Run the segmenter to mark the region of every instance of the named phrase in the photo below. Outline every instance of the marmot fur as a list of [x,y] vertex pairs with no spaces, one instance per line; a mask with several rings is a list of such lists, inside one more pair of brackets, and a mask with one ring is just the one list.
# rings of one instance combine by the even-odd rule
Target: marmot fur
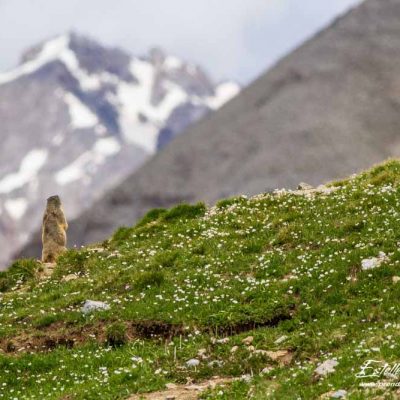
[[43,217],[42,232],[42,241],[43,245],[42,258],[42,262],[47,263],[54,263],[60,254],[66,250],[66,245],[67,241],[66,232],[68,225],[64,215],[62,205],[59,196],[52,196],[47,199],[47,206]]

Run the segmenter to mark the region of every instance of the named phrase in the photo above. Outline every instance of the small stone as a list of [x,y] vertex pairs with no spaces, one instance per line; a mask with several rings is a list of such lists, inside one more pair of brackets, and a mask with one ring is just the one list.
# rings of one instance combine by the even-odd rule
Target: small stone
[[278,359],[283,357],[287,355],[288,353],[288,351],[286,350],[279,350],[277,351],[266,351],[265,354],[274,361],[277,361]]
[[366,259],[362,260],[361,264],[362,266],[362,270],[366,270],[373,269],[379,266],[379,260],[376,258],[369,258],[371,259]]
[[204,348],[200,349],[198,351],[198,356],[200,357],[204,357],[207,352],[208,351]]
[[252,376],[248,374],[245,374],[241,376],[240,379],[241,380],[247,383],[251,382]]
[[238,349],[240,347],[236,346],[233,346],[230,351],[231,353],[235,353]]
[[192,378],[188,376],[187,378],[186,376],[186,385],[191,385],[193,382],[193,378]]
[[246,337],[246,338],[242,340],[242,343],[248,346],[253,343],[254,338],[253,336],[250,336]]
[[208,363],[209,368],[210,367],[222,367],[223,363],[222,361],[218,360],[213,360]]
[[165,400],[176,400],[176,396],[172,395],[167,395],[165,398]]
[[192,391],[201,391],[205,388],[203,386],[199,385],[192,384],[190,385],[185,387],[185,390]]
[[74,274],[70,274],[65,276],[62,278],[62,281],[67,282],[78,279],[78,276]]
[[211,337],[211,339],[210,339],[212,344],[224,344],[228,342],[229,340],[229,338],[225,338],[217,339],[215,337]]
[[197,367],[200,363],[201,362],[197,359],[191,359],[186,362],[187,367]]
[[279,350],[277,351],[268,351],[267,350],[266,355],[274,361],[276,361],[281,365],[286,365],[290,364],[293,358],[293,353],[288,350]]
[[362,270],[368,270],[373,269],[378,267],[384,262],[388,260],[388,259],[387,255],[383,252],[379,252],[379,253],[378,257],[374,257],[367,259],[363,259],[361,262]]
[[94,311],[110,310],[110,306],[107,303],[99,301],[86,300],[84,304],[81,309],[81,312],[85,314],[88,314]]
[[284,335],[280,337],[273,343],[278,344],[283,343],[288,337]]
[[168,389],[176,389],[177,387],[177,385],[173,383],[168,383],[164,386]]
[[268,373],[273,370],[273,368],[269,366],[268,366],[264,368],[263,369],[260,373],[260,375],[263,375]]
[[332,392],[331,398],[335,398],[340,399],[346,397],[347,393],[347,392],[348,391],[341,389],[337,391],[333,393]]
[[298,185],[298,190],[312,190],[313,188],[314,187],[309,184],[302,182]]
[[393,276],[392,278],[392,282],[396,284],[397,283],[400,281],[400,277],[398,276]]
[[253,352],[255,351],[255,347],[253,346],[248,346],[247,349],[248,351]]
[[338,364],[339,363],[335,360],[331,359],[325,361],[316,368],[315,371],[316,374],[323,376],[327,375],[327,374],[335,372],[335,368]]

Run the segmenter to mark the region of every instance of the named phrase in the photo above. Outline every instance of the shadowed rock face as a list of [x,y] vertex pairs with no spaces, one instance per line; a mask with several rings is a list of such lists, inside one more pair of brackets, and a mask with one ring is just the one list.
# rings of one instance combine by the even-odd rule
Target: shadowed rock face
[[161,130],[158,137],[157,146],[158,149],[162,149],[164,147],[177,135],[185,133],[184,124],[185,119],[185,115],[192,115],[196,117],[196,120],[199,120],[203,117],[208,114],[208,110],[206,106],[201,107],[189,103],[185,103],[174,110],[169,117],[167,126]]
[[[327,180],[345,176],[392,156],[399,156],[400,147],[400,2],[396,0],[369,0],[343,17],[288,56],[246,89],[236,98],[220,110],[189,129],[186,134],[178,137],[144,166],[106,195],[70,225],[70,244],[81,244],[105,239],[119,225],[131,225],[149,209],[155,207],[167,207],[181,201],[204,200],[211,203],[222,197],[243,193],[252,194],[280,187],[294,187],[302,180],[314,185]],[[38,251],[37,244],[32,243],[23,254],[33,254]]]
[[13,70],[0,74],[0,270],[6,266],[12,254],[19,250],[39,226],[46,198],[56,193],[61,194],[68,219],[78,216],[109,189],[122,181],[140,166],[158,149],[161,132],[167,130],[170,134],[162,136],[163,145],[182,132],[188,125],[214,110],[220,85],[215,85],[200,68],[163,53],[160,49],[151,51],[145,57],[134,57],[119,49],[105,47],[91,39],[72,33],[51,39],[29,50],[23,55],[21,63]]

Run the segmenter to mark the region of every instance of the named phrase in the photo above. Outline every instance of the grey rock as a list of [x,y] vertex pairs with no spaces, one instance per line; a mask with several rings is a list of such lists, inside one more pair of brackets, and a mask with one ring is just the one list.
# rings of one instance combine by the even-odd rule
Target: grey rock
[[274,343],[276,344],[280,344],[287,340],[288,338],[288,336],[284,335],[281,336],[277,339],[276,339]]
[[191,359],[187,361],[186,364],[187,367],[197,367],[200,363],[201,362],[197,359]]
[[89,314],[95,311],[100,311],[109,310],[110,308],[109,304],[100,301],[86,300],[84,304],[81,309],[82,314]]
[[329,359],[322,363],[315,369],[315,373],[321,376],[324,376],[331,373],[335,372],[335,368],[338,364],[337,360]]
[[299,184],[297,188],[299,190],[309,190],[313,189],[313,186],[303,182]]
[[332,392],[331,398],[342,399],[340,398],[345,398],[347,395],[347,391],[342,389],[341,389],[337,391],[333,393]]
[[362,270],[368,270],[376,268],[389,259],[385,253],[380,251],[378,257],[374,257],[362,260],[361,263]]

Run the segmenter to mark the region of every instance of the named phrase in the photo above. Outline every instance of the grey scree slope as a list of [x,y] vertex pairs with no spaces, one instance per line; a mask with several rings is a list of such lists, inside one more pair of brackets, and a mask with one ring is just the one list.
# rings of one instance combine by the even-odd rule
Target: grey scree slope
[[[119,226],[132,224],[148,210],[154,207],[167,207],[179,202],[203,200],[213,202],[220,198],[241,193],[252,194],[267,191],[279,187],[292,187],[302,180],[314,184],[353,173],[391,156],[400,154],[400,0],[369,0],[334,23],[284,59],[219,111],[191,127],[188,133],[177,138],[139,170],[102,198],[88,211],[70,224],[70,245],[88,243],[105,239]],[[38,255],[40,238],[37,234],[34,240],[23,253]]]

